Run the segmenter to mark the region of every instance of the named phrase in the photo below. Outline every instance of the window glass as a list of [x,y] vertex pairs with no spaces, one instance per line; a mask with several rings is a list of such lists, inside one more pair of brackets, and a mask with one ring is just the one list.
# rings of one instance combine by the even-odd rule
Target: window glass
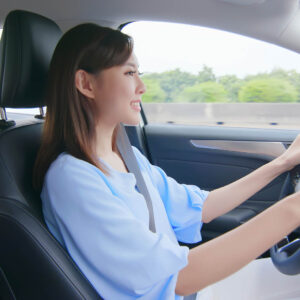
[[237,126],[248,127],[283,128],[300,128],[300,57],[297,53],[273,44],[225,31],[191,25],[161,22],[139,21],[126,25],[121,31],[132,36],[135,44],[134,51],[139,61],[141,76],[148,90],[142,97],[142,105],[149,123],[170,123],[192,125]]
[[[39,108],[6,108],[7,119],[10,120],[10,119],[14,120],[31,119],[36,115],[40,115],[40,113]],[[43,109],[44,111],[44,115],[46,112],[46,107],[44,107]]]

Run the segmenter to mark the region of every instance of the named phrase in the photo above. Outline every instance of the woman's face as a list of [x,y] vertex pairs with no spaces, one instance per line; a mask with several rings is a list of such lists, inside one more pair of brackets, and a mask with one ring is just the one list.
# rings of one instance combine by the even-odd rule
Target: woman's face
[[139,77],[138,64],[136,56],[132,53],[127,61],[122,65],[109,68],[102,71],[95,77],[94,86],[94,99],[96,102],[99,113],[100,123],[105,122],[109,125],[113,126],[120,122],[130,125],[138,125],[140,121],[140,105],[142,94],[145,93],[146,89],[145,85]]

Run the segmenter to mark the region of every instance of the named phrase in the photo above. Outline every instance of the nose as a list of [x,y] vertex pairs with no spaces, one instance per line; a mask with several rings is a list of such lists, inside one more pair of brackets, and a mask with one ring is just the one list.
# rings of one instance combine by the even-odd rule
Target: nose
[[143,81],[142,81],[140,77],[138,77],[138,81],[137,90],[139,94],[144,94],[146,91],[146,86]]

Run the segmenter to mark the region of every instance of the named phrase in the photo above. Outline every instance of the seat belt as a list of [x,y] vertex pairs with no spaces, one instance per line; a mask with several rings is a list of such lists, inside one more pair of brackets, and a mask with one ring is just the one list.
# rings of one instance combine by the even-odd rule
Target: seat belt
[[136,157],[134,153],[124,125],[121,121],[118,128],[116,141],[118,149],[122,156],[127,167],[129,171],[135,175],[136,180],[136,184],[140,192],[145,198],[149,213],[149,228],[152,232],[156,232],[155,222],[154,217],[152,202],[149,192],[139,167]]

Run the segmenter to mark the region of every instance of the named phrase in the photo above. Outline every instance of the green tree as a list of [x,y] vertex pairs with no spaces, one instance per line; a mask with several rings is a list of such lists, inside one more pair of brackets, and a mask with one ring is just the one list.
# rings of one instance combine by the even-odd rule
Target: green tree
[[210,81],[216,81],[216,77],[214,73],[212,68],[209,67],[204,64],[202,70],[198,72],[197,78],[197,82],[200,83]]
[[226,102],[228,101],[227,94],[227,93],[222,84],[210,81],[205,82],[199,83],[193,86],[187,87],[176,97],[175,102]]
[[270,76],[273,78],[283,79],[288,81],[290,83],[297,89],[298,95],[298,100],[296,101],[300,102],[300,73],[296,73],[298,72],[295,70],[286,70],[279,68],[274,68],[270,73],[269,77]]
[[160,87],[165,91],[166,97],[165,101],[168,102],[172,102],[173,100],[179,92],[185,88],[185,87],[193,85],[196,81],[196,76],[190,73],[181,71],[179,68],[177,68],[173,70],[160,73],[159,79],[160,83]]
[[230,102],[237,102],[238,100],[238,94],[239,90],[243,84],[244,82],[243,80],[239,78],[235,75],[226,75],[219,77],[217,80],[217,82],[223,85],[225,89],[228,93],[228,97]]
[[286,80],[275,78],[262,78],[264,77],[250,80],[243,85],[239,91],[238,98],[240,102],[296,102],[298,98],[298,93],[295,87],[290,83]]
[[[277,67],[270,72],[264,72],[246,76],[242,79],[230,74],[218,77],[216,77],[211,67],[203,65],[203,69],[199,71],[197,75],[182,71],[178,68],[160,73],[150,73],[142,77],[149,89],[143,97],[146,102],[162,102],[185,101],[183,90],[189,95],[188,98],[190,102],[196,102],[200,101],[210,102],[215,101],[244,102],[284,102],[289,101],[296,102],[300,102],[300,74],[293,70],[284,70]],[[199,98],[199,87],[195,87],[202,83],[208,83],[209,84],[203,86],[203,90],[207,89],[206,93],[201,90],[202,96]],[[210,91],[211,83],[212,82],[222,85],[215,85],[216,91]],[[298,98],[295,100],[295,90]],[[253,86],[258,85],[256,88]],[[246,94],[245,90],[248,90]]]
[[150,102],[159,102],[157,103],[165,102],[166,96],[165,92],[161,89],[160,85],[158,80],[150,77],[143,77],[142,80],[146,86],[146,91],[142,96],[142,101],[145,102],[149,103]]

